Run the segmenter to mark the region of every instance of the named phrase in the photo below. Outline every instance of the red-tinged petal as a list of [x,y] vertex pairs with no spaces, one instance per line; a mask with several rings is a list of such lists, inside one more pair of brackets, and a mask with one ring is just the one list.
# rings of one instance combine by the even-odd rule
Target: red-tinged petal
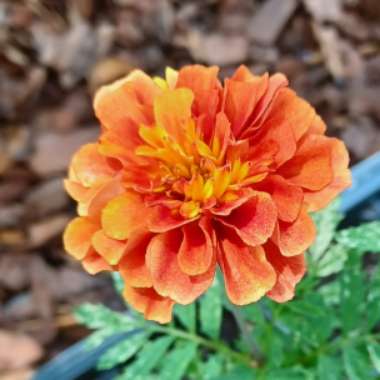
[[300,254],[311,246],[316,236],[316,230],[313,221],[304,209],[303,209],[296,220],[292,223],[288,223],[279,221],[272,238],[284,256],[295,256]]
[[296,95],[295,92],[287,88],[282,88],[278,93],[271,106],[266,118],[263,122],[262,128],[269,128],[275,125],[286,125],[290,127],[296,141],[300,140],[312,125],[315,118],[315,110],[304,100]]
[[101,230],[98,230],[92,237],[92,246],[96,251],[105,261],[111,265],[116,265],[119,261],[123,255],[126,247],[126,243],[122,241],[117,240],[110,238]]
[[103,86],[96,94],[94,101],[94,107],[96,115],[106,129],[120,126],[123,127],[131,123],[137,125],[144,124],[148,124],[152,121],[151,106],[154,96],[158,93],[159,89],[154,83],[152,79],[141,71],[136,70],[126,77],[115,82],[109,85]]
[[83,259],[87,254],[91,246],[91,240],[92,236],[99,228],[99,226],[88,218],[84,217],[77,217],[68,224],[64,233],[63,238],[64,247],[67,252],[74,257],[79,260]]
[[333,181],[333,172],[332,151],[336,140],[320,135],[311,134],[306,136],[294,157],[283,165],[279,170],[279,174],[295,185],[313,191],[321,190]]
[[276,279],[275,271],[266,259],[263,248],[260,246],[252,248],[243,243],[235,234],[225,230],[220,237],[220,250],[218,254],[218,261],[224,276],[227,294],[232,303],[239,305],[245,305],[257,301],[274,286]]
[[98,273],[102,271],[112,271],[113,269],[101,256],[92,249],[91,249],[89,254],[82,260],[82,265],[85,270],[89,273],[93,275]]
[[210,268],[214,255],[214,250],[209,232],[208,220],[202,219],[199,223],[196,221],[182,227],[183,235],[183,240],[178,253],[178,264],[180,269],[185,273],[189,275],[198,275],[206,272]]
[[128,240],[125,254],[118,266],[121,275],[125,281],[131,286],[140,288],[141,287],[148,288],[153,286],[152,279],[145,262],[146,251],[151,238],[151,234],[144,233],[142,234],[135,234],[132,238]]
[[191,109],[194,98],[194,95],[191,90],[184,88],[179,88],[174,90],[166,90],[161,95],[156,97],[154,101],[154,110],[155,120],[158,126],[164,128],[173,139],[178,142],[182,141],[186,126],[191,117]]
[[140,194],[129,191],[111,200],[103,210],[101,218],[102,226],[105,233],[110,237],[119,240],[123,240],[127,239],[136,231],[145,227],[147,215],[147,212],[143,203]]
[[228,79],[225,82],[225,90],[223,104],[223,111],[227,116],[231,123],[231,128],[235,137],[239,137],[240,134],[244,129],[249,118],[253,112],[257,104],[268,88],[268,75],[266,74],[261,77],[254,77],[249,81],[239,81]]
[[213,134],[211,142],[211,149],[218,159],[223,158],[227,150],[228,145],[231,141],[231,134],[230,123],[227,117],[224,113],[221,112],[217,114],[215,122],[215,127],[213,130]]
[[75,174],[75,176],[83,186],[88,187],[104,182],[114,175],[115,171],[109,164],[104,156],[98,153],[98,144],[94,143],[92,144],[86,144],[79,149],[73,157],[71,164],[71,168]]
[[226,216],[231,214],[231,212],[238,208],[243,204],[247,202],[247,201],[255,196],[255,191],[249,188],[245,188],[237,191],[236,194],[237,196],[235,200],[231,201],[227,201],[220,204],[219,204],[211,209],[212,214],[219,216]]
[[275,301],[280,303],[288,301],[294,297],[295,289],[296,284],[301,280],[305,273],[306,269],[306,263],[303,253],[297,256],[289,257],[282,256],[277,247],[269,241],[264,247],[267,259],[275,270],[277,277],[276,284],[267,294],[267,296]]
[[327,128],[325,123],[323,121],[319,115],[315,115],[315,117],[308,131],[308,133],[313,134],[319,134],[321,135],[325,134]]
[[347,150],[343,142],[336,139],[330,139],[332,145],[331,156],[332,168],[334,173],[332,182],[320,191],[314,192],[305,191],[305,201],[308,205],[308,211],[316,211],[325,207],[340,193],[351,185],[352,180],[350,170],[348,169],[349,159]]
[[176,88],[188,88],[194,93],[194,101],[192,107],[193,115],[198,116],[205,114],[215,115],[219,100],[219,94],[221,87],[217,77],[219,70],[217,66],[207,67],[200,65],[189,65],[178,71],[178,79],[176,84]]
[[298,216],[302,206],[303,202],[303,192],[301,188],[296,186],[289,183],[283,178],[277,175],[271,175],[264,180],[263,183],[259,184],[257,188],[263,191],[268,192],[271,196],[276,205],[278,213],[278,218],[283,221],[288,222],[293,222]]
[[182,239],[182,233],[177,230],[157,235],[153,238],[148,246],[146,259],[146,263],[152,276],[154,288],[161,296],[169,297],[180,304],[188,304],[192,302],[208,289],[211,284],[214,277],[215,267],[214,261],[211,265],[210,268],[206,273],[196,276],[190,276],[181,271],[177,258]]
[[155,205],[149,209],[149,215],[147,218],[148,228],[151,232],[160,233],[169,231],[175,229],[193,221],[197,219],[197,217],[191,219],[183,217],[179,212],[178,209],[173,209],[168,207],[164,205]]
[[127,284],[125,284],[123,295],[126,301],[133,307],[140,312],[144,314],[145,319],[155,321],[163,324],[171,321],[174,302],[168,298],[159,296],[156,291],[152,288],[144,288],[146,289],[132,287]]
[[271,198],[268,194],[261,192],[255,192],[255,196],[243,204],[238,208],[232,211],[230,215],[223,218],[219,217],[218,220],[224,225],[233,228],[239,237],[247,244],[251,246],[255,246],[263,244],[272,235],[277,219],[277,212],[276,207]]

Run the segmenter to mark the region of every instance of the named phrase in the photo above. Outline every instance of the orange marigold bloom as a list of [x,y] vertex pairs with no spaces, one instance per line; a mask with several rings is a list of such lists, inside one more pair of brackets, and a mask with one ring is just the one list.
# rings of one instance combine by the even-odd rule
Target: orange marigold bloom
[[315,228],[308,212],[320,210],[350,184],[347,151],[342,141],[324,136],[326,126],[312,107],[287,87],[288,81],[282,74],[255,76],[243,65],[221,85],[217,77],[218,68],[192,65],[177,71],[168,68],[165,78],[152,78],[137,70],[126,77],[99,90],[94,101],[95,112],[103,127],[98,141],[84,146],[74,155],[65,185],[68,192],[78,203],[78,216],[68,226],[64,235],[65,249],[91,273],[107,270],[120,272],[125,282],[124,298],[148,319],[164,323],[170,321],[174,303],[189,304],[206,291],[213,281],[217,264],[221,268],[228,296],[234,304],[243,305],[255,302],[265,295],[280,303],[293,298],[295,286],[305,274],[304,252],[314,241]]

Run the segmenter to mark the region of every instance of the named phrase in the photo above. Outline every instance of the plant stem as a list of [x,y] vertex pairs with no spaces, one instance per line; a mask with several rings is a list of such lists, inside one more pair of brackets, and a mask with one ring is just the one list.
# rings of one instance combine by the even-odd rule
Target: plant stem
[[256,343],[252,334],[249,330],[245,319],[239,307],[231,304],[230,308],[229,308],[233,315],[236,321],[242,336],[242,338],[249,349],[251,354],[259,361],[261,361],[263,357]]
[[239,352],[233,350],[223,343],[218,341],[212,341],[191,333],[186,332],[172,327],[167,327],[155,325],[151,324],[148,328],[151,330],[168,334],[190,341],[208,348],[214,351],[219,352],[226,355],[235,360],[250,367],[256,368],[259,363],[252,359],[251,357]]

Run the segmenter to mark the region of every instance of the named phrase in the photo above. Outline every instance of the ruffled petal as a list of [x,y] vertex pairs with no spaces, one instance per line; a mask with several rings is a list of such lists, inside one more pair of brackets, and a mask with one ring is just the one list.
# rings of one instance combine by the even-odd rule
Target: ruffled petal
[[70,222],[67,226],[64,233],[63,238],[64,247],[67,252],[78,260],[82,260],[86,256],[89,251],[91,247],[91,239],[93,234],[99,229],[98,225],[88,218],[84,217],[77,217]]
[[349,162],[349,158],[347,150],[343,142],[336,139],[331,139],[332,143],[331,160],[333,173],[333,180],[325,187],[321,190],[316,192],[306,191],[304,193],[305,197],[305,201],[308,205],[308,211],[317,211],[327,206],[337,195],[350,186],[352,181],[351,177],[351,173],[348,167]]
[[88,273],[93,275],[98,273],[102,271],[112,271],[113,269],[97,252],[92,249],[91,249],[89,253],[82,261],[82,265],[83,267]]
[[182,233],[177,230],[157,235],[151,241],[147,250],[146,263],[152,276],[154,288],[161,296],[168,297],[181,304],[188,304],[192,302],[208,289],[212,282],[215,271],[215,266],[214,261],[210,266],[209,270],[205,273],[197,276],[190,276],[182,272],[178,264],[177,256],[182,240]]
[[179,249],[178,256],[178,265],[183,272],[189,275],[198,275],[206,272],[210,268],[214,255],[214,251],[210,235],[209,234],[210,226],[206,226],[209,222],[203,218],[199,223],[196,221],[182,227],[183,235],[183,240]]
[[282,255],[276,246],[269,241],[264,247],[267,259],[275,270],[277,277],[276,284],[267,294],[267,296],[277,302],[284,302],[288,301],[294,297],[295,287],[297,283],[301,280],[305,273],[306,269],[306,264],[303,252],[299,255],[291,257],[286,257]]
[[292,256],[299,255],[311,246],[316,236],[316,229],[313,221],[304,208],[302,209],[297,219],[292,223],[288,223],[279,221],[272,238],[284,256]]
[[135,288],[125,284],[123,295],[126,301],[133,307],[138,311],[144,314],[145,319],[155,321],[163,324],[171,321],[174,302],[168,298],[160,296],[153,288]]
[[298,216],[302,206],[303,202],[303,192],[301,188],[296,186],[289,183],[283,178],[277,175],[271,175],[266,178],[263,183],[259,184],[258,189],[268,192],[271,196],[276,205],[278,213],[278,218],[283,221],[288,222],[293,222]]
[[300,186],[311,191],[316,191],[322,189],[332,182],[334,173],[333,168],[332,155],[334,148],[334,142],[335,140],[321,135],[309,134],[305,138],[293,158],[287,162],[279,169],[279,173],[291,183],[297,186]]
[[91,144],[87,144],[83,146],[77,151],[73,157],[70,168],[75,174],[75,176],[82,185],[86,187],[90,187],[103,182],[107,180],[114,175],[115,171],[108,163],[105,157],[98,152],[98,144],[93,143]]
[[247,244],[251,246],[255,246],[263,244],[272,234],[276,223],[277,215],[276,207],[271,198],[268,194],[261,192],[255,192],[255,196],[231,212],[231,214],[223,218],[218,217],[218,221],[227,226],[233,228],[239,237]]
[[96,94],[94,101],[94,107],[96,115],[106,129],[120,126],[125,127],[126,125],[137,126],[141,124],[149,124],[152,120],[151,107],[154,98],[159,92],[159,88],[155,84],[151,78],[141,71],[135,70],[126,77],[119,80],[109,85],[101,87]]
[[257,301],[274,286],[276,279],[275,271],[266,259],[263,248],[260,246],[252,248],[244,244],[232,231],[224,230],[220,239],[220,249],[218,255],[218,261],[224,276],[227,294],[232,303],[239,305],[245,305]]
[[128,240],[124,256],[119,263],[118,268],[123,279],[131,286],[140,288],[141,287],[148,288],[153,286],[151,275],[146,265],[146,261],[145,259],[148,245],[151,238],[151,234],[144,233],[142,234],[136,234],[132,239]]
[[127,239],[136,231],[145,227],[147,215],[144,204],[139,194],[129,191],[111,200],[103,210],[101,218],[102,226],[106,235],[114,239],[121,240]]
[[127,244],[123,241],[113,239],[106,236],[102,229],[98,231],[92,236],[92,246],[96,251],[108,264],[113,265],[117,264],[123,255]]

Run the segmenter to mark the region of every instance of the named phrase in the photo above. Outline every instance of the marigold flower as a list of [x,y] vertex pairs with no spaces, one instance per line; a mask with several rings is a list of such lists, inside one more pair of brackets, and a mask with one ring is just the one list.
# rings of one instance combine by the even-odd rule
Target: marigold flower
[[295,286],[305,274],[304,252],[314,241],[315,228],[308,212],[320,210],[350,184],[347,151],[342,142],[325,136],[325,124],[310,105],[287,87],[288,81],[283,74],[255,76],[243,65],[222,85],[217,78],[218,68],[192,65],[177,71],[167,69],[165,78],[151,78],[138,69],[119,81],[99,89],[94,101],[95,112],[102,125],[101,135],[96,143],[85,145],[74,155],[65,185],[68,192],[78,203],[78,216],[68,226],[64,235],[65,248],[75,258],[82,261],[84,268],[91,273],[107,270],[120,272],[125,282],[124,298],[148,319],[163,323],[171,321],[173,304],[189,304],[206,291],[213,281],[217,264],[221,268],[228,297],[234,304],[243,305],[255,302],[265,295],[278,302],[285,302],[293,297]]

